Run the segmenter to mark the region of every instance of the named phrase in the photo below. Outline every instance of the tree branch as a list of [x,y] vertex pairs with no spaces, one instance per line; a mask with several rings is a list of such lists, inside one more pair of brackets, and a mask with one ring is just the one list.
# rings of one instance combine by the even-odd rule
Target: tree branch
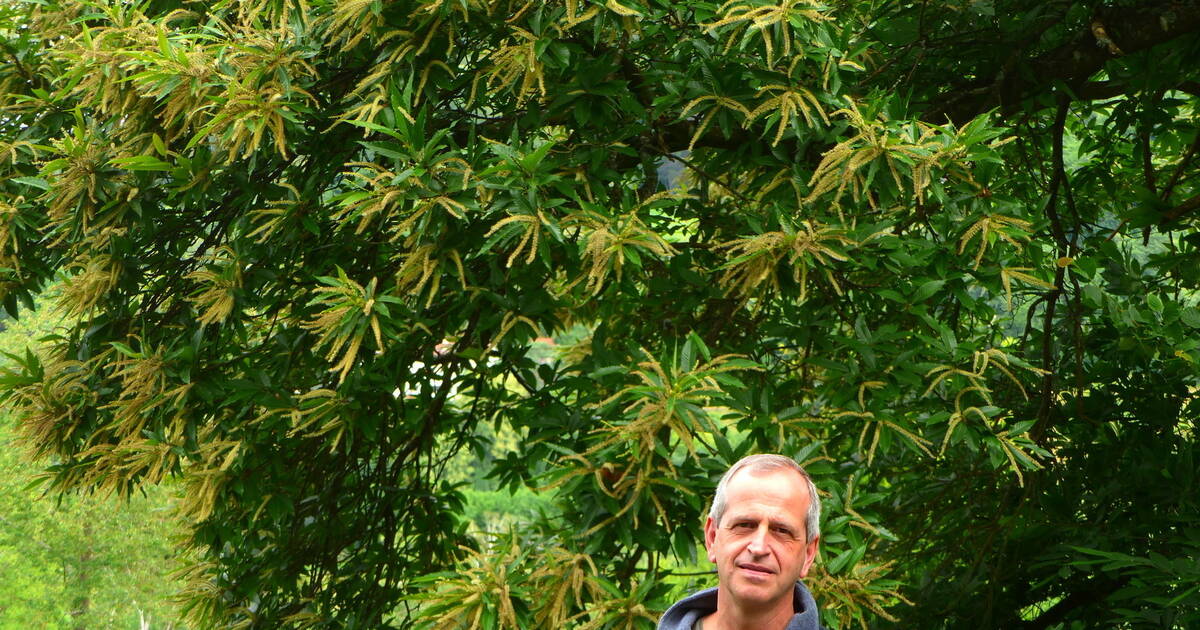
[[[1068,186],[1064,163],[1064,146],[1065,124],[1071,101],[1065,94],[1058,94],[1058,104],[1053,129],[1054,138],[1052,159],[1053,169],[1048,200],[1045,212],[1050,221],[1051,230],[1063,256],[1071,256],[1075,250],[1074,241],[1068,241],[1057,210],[1059,192]],[[1054,397],[1053,335],[1052,330],[1058,298],[1062,295],[1066,268],[1060,265],[1056,270],[1053,289],[1047,292],[1042,334],[1042,368],[1045,372],[1037,421],[1030,434],[1039,443],[1048,426]]]
[[1111,594],[1129,582],[1130,578],[1126,576],[1118,579],[1096,578],[1086,583],[1082,589],[1071,592],[1039,616],[1025,624],[1025,630],[1044,630],[1064,620],[1072,610],[1093,605],[1104,600]]
[[[956,123],[961,123],[997,106],[1008,112],[1015,110],[1027,97],[1044,91],[1055,82],[1062,82],[1073,92],[1078,94],[1092,77],[1112,58],[1144,51],[1173,40],[1200,31],[1200,3],[1181,3],[1168,0],[1158,0],[1138,6],[1103,8],[1078,29],[1070,41],[1037,58],[1029,60],[1010,73],[1003,68],[997,69],[996,82],[963,93],[943,95],[944,106],[934,108],[925,118],[929,120],[941,121],[947,118]],[[1118,88],[1113,84],[1107,82],[1091,86],[1101,95]]]
[[1176,220],[1200,208],[1200,195],[1196,195],[1171,209],[1164,216],[1159,224],[1165,224]]
[[1161,197],[1164,201],[1168,200],[1171,194],[1200,147],[1200,132],[1198,132],[1193,142],[1184,156],[1177,165],[1174,172],[1161,193]]

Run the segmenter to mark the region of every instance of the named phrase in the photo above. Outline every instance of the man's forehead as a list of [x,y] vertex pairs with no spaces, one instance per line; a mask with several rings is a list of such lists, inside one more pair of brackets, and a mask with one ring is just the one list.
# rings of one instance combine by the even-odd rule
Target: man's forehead
[[781,480],[788,479],[795,487],[806,489],[805,477],[800,472],[788,467],[762,468],[747,467],[739,470],[726,482],[731,486],[735,484],[742,485],[753,483],[752,479],[761,481],[769,478],[776,477]]
[[730,481],[727,491],[728,503],[725,511],[730,514],[748,511],[761,511],[794,510],[801,512],[807,509],[808,490],[803,477],[797,472],[787,469],[776,469],[756,473],[746,470],[747,476],[742,477],[743,471],[739,471]]

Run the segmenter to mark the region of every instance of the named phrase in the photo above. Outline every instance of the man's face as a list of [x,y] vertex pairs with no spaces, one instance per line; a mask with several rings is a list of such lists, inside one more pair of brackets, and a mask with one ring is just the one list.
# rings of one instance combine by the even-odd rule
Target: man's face
[[705,526],[705,537],[709,560],[717,565],[721,599],[727,598],[730,604],[752,614],[786,610],[790,616],[793,583],[807,574],[817,552],[818,539],[806,544],[805,517],[810,500],[806,483],[800,474],[790,468],[760,472],[740,470],[727,483],[726,508],[719,524],[709,518]]

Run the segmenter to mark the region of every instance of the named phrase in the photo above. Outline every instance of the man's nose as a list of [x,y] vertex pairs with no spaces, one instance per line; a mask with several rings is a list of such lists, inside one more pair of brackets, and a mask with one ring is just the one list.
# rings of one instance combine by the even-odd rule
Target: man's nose
[[762,555],[767,553],[768,543],[768,530],[766,526],[757,528],[750,541],[748,547],[749,552],[756,555]]

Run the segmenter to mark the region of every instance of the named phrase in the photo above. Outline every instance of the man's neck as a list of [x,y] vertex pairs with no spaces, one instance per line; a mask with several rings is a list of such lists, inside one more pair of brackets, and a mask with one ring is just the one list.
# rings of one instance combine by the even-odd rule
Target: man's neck
[[785,630],[794,613],[790,608],[783,610],[769,611],[764,614],[753,616],[738,614],[738,611],[720,609],[700,619],[698,629],[707,630]]

